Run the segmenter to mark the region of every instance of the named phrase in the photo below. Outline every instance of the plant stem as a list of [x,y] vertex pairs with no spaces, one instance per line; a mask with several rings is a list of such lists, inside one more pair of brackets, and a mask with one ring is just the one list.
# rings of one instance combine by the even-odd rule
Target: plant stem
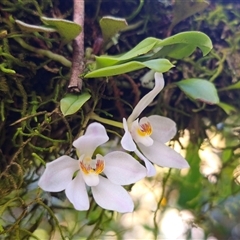
[[47,57],[55,61],[59,62],[63,65],[67,67],[71,67],[71,62],[64,57],[60,55],[54,53],[48,50],[40,49],[34,47],[28,44],[22,39],[18,37],[14,38],[14,40],[18,42],[23,48],[36,53],[40,55],[46,56]]
[[103,123],[116,127],[121,128],[123,128],[123,124],[120,122],[115,121],[103,118],[94,113],[91,113],[91,114],[90,118],[100,122]]

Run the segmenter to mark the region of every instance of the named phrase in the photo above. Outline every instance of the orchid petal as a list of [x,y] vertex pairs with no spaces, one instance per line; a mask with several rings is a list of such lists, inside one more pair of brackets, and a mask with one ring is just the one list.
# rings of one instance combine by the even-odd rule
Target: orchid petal
[[88,194],[86,190],[86,186],[84,181],[80,172],[79,171],[76,177],[75,177],[67,187],[65,191],[66,195],[69,200],[74,206],[75,209],[78,210],[88,210],[89,208],[89,203]]
[[135,151],[136,149],[136,144],[135,144],[129,131],[128,128],[127,122],[125,118],[123,118],[123,125],[125,132],[121,140],[121,144],[124,149],[128,151]]
[[162,73],[156,72],[154,76],[155,76],[155,85],[153,89],[140,100],[133,110],[132,114],[129,117],[127,121],[129,122],[127,123],[132,123],[141,113],[153,100],[162,89],[163,89],[164,85],[164,79]]
[[72,180],[73,175],[75,171],[79,169],[78,165],[78,161],[73,159],[70,157],[64,155],[55,160],[51,162],[46,164],[46,168],[38,183],[39,187],[46,191],[53,192],[58,192],[64,190]]
[[85,182],[88,186],[95,186],[99,184],[99,175],[93,172],[93,173],[84,174],[84,172],[82,175]]
[[144,167],[130,155],[124,152],[118,151],[114,151],[104,156],[105,165],[104,172],[110,181],[116,184],[121,185],[125,185],[134,183],[138,181],[146,176],[146,168]]
[[127,191],[121,186],[117,185],[113,183],[109,180],[101,176],[99,176],[100,181],[98,185],[94,187],[91,187],[93,196],[97,204],[101,207],[105,209],[116,211],[122,213],[128,212],[132,212],[134,207],[133,201]]
[[176,127],[176,123],[172,120],[166,117],[164,117],[156,115],[151,115],[153,116],[149,116],[148,119],[152,127],[153,131],[151,136],[153,140],[155,140],[159,142],[165,143],[167,142],[175,136],[177,131]]
[[108,141],[109,138],[106,132],[106,130],[104,126],[102,124],[94,122],[89,125],[84,135],[80,137],[76,140],[73,142],[73,146],[77,148],[79,152],[80,155],[84,154],[85,156],[89,156],[91,157],[96,148],[100,145]]
[[164,167],[175,168],[180,169],[189,167],[189,165],[185,159],[178,153],[174,150],[167,146],[163,143],[155,141],[153,145],[149,147],[147,147],[141,144],[137,144],[142,152],[145,156],[147,158],[152,162],[160,166]]
[[147,175],[145,176],[150,177],[151,177],[155,175],[156,175],[156,170],[154,166],[141,152],[137,149],[136,148],[135,153],[140,159],[144,161],[146,169],[147,169]]

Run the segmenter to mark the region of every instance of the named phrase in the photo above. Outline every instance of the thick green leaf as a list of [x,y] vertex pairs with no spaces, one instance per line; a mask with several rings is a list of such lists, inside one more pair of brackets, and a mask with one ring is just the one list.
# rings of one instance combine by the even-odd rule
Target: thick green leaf
[[117,75],[129,72],[140,69],[146,67],[158,72],[165,72],[167,71],[174,66],[169,60],[165,59],[154,59],[156,60],[151,60],[143,62],[132,61],[130,62],[121,64],[98,69],[89,73],[84,76],[85,78],[104,77]]
[[184,80],[177,82],[176,81],[176,85],[188,96],[196,100],[202,101],[209,104],[215,104],[219,103],[219,99],[217,91],[214,84],[206,80],[202,79],[197,79],[193,78],[191,79]]
[[158,39],[150,37],[151,38],[147,38],[142,41],[132,49],[126,53],[119,56],[107,56],[109,55],[96,56],[97,69],[100,68],[113,65],[119,63],[132,59],[147,53],[153,49],[154,47],[159,41]]
[[167,38],[163,40],[158,39],[150,37],[145,39],[128,52],[119,56],[109,56],[105,55],[96,57],[97,69],[126,62],[132,59],[138,61],[143,55],[160,48],[154,55],[153,53],[148,57],[149,61],[151,59],[161,58],[167,56],[167,55],[174,58],[179,59],[186,57],[192,54],[196,47],[200,48],[202,51],[204,56],[209,53],[212,48],[212,43],[210,38],[205,34],[201,32],[195,31],[190,31],[188,32],[183,32]]
[[167,57],[165,56],[171,57],[177,59],[181,59],[189,56],[195,51],[196,47],[195,45],[188,44],[184,44],[178,43],[180,44],[168,45],[170,46],[165,46],[150,58],[158,58]]
[[53,28],[57,29],[58,33],[63,37],[63,41],[66,43],[72,40],[78,36],[81,32],[82,31],[82,27],[78,24],[72,21],[67,20],[63,19],[49,18],[45,17],[41,17],[41,20],[46,24]]
[[39,26],[25,23],[19,20],[15,20],[16,24],[18,25],[21,30],[31,32],[55,32],[58,31],[54,28],[53,28],[46,26]]
[[77,36],[79,35],[82,29],[81,26],[71,21],[70,21],[63,19],[57,19],[42,17],[42,21],[47,25],[43,26],[40,26],[28,24],[18,20],[15,21],[18,26],[19,26],[21,30],[31,32],[57,32],[63,37],[63,41],[66,43],[72,40]]
[[[153,58],[164,57],[168,55],[174,58],[178,59],[189,56],[193,52],[196,47],[200,48],[204,56],[209,53],[212,48],[212,42],[210,38],[205,34],[201,32],[197,31],[187,31],[189,32],[185,32],[179,33],[163,40],[156,45],[156,47],[164,47],[161,49],[155,54],[150,58]],[[166,46],[170,46],[171,45],[175,45],[174,48],[168,47],[165,49]]]
[[176,44],[180,43],[185,44],[189,44],[194,45],[202,50],[204,56],[205,55],[212,49],[212,43],[210,38],[205,34],[201,32],[197,31],[185,31],[187,32],[182,32],[167,38],[158,43],[157,46],[164,46]]
[[220,107],[229,115],[234,112],[237,112],[237,109],[233,106],[226,103],[220,102],[216,105],[218,105]]
[[106,17],[102,17],[99,22],[103,37],[105,43],[111,40],[112,36],[113,37],[120,31],[127,27],[128,25],[125,19],[121,18],[118,18],[110,16],[104,16]]
[[85,92],[80,95],[72,94],[67,94],[63,99],[62,98],[60,102],[60,106],[61,112],[62,112],[64,116],[70,115],[76,113],[83,105],[91,96],[88,92]]

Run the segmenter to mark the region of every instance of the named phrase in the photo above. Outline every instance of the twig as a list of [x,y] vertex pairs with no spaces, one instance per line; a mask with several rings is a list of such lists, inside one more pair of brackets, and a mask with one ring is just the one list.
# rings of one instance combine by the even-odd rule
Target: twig
[[17,124],[30,118],[34,118],[33,117],[47,113],[47,111],[42,111],[40,112],[26,116],[20,119],[19,119],[8,126],[12,126]]
[[82,80],[80,76],[83,73],[85,65],[84,62],[84,0],[74,0],[74,7],[73,11],[74,11],[73,17],[73,21],[78,24],[82,26],[82,32],[74,39],[73,44],[73,55],[72,62],[71,75],[68,88],[70,92],[80,92],[82,88]]

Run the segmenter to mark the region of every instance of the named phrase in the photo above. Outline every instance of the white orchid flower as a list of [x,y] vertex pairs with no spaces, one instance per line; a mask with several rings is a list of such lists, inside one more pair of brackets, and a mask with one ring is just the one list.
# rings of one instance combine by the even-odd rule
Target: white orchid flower
[[[123,121],[123,125],[125,133],[121,141],[121,144],[124,149],[130,151],[134,151],[145,163],[147,170],[147,176],[152,176],[156,174],[156,171],[154,167],[151,162],[163,167],[177,168],[180,169],[189,167],[187,161],[178,153],[169,147],[164,144],[174,137],[177,131],[175,122],[168,118],[156,115],[145,117],[138,119],[139,116],[142,112],[153,100],[159,92],[163,89],[164,85],[164,81],[162,73],[155,72],[155,85],[153,89],[141,99],[134,109],[132,113],[127,120],[124,117]],[[138,147],[140,150],[139,152]]]
[[[62,156],[52,162],[46,164],[46,168],[38,183],[38,184],[43,190],[51,192],[65,191],[67,197],[77,210],[89,210],[89,200],[86,185],[90,187],[94,198],[97,204],[103,208],[110,210],[121,212],[132,212],[134,207],[133,202],[129,194],[121,185],[125,185],[133,183],[141,179],[146,176],[146,168],[143,166],[127,153],[119,151],[110,152],[103,157],[99,154],[96,155],[96,159],[92,159],[93,153],[98,146],[108,141],[109,138],[103,125],[99,123],[91,123],[88,127],[85,134],[73,142],[73,146],[77,148],[79,155],[79,160],[75,160],[68,156]],[[104,172],[104,175],[99,175]]]

